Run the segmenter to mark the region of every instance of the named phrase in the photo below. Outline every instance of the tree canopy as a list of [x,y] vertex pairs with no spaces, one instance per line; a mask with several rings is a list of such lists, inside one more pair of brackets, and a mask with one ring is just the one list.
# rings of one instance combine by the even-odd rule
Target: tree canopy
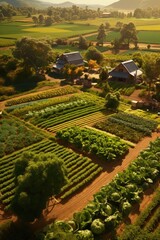
[[23,61],[24,66],[27,68],[29,67],[35,69],[36,72],[39,72],[40,69],[45,67],[48,66],[48,65],[52,59],[52,50],[50,45],[44,40],[37,39],[24,37],[23,38],[17,41],[16,44],[15,50],[13,52],[13,56],[18,59]]
[[102,44],[102,47],[106,36],[105,30],[105,26],[102,24],[101,24],[98,30],[97,41],[98,39],[98,44]]
[[56,195],[60,192],[61,188],[67,181],[65,167],[64,169],[63,161],[59,159],[53,154],[41,154],[37,155],[31,152],[24,152],[20,159],[15,163],[14,173],[15,177],[16,189],[14,197],[11,203],[11,209],[18,217],[24,221],[30,222],[39,217],[46,206],[46,203],[51,196]]
[[128,46],[128,48],[131,42],[135,44],[136,47],[136,45],[138,40],[137,35],[137,33],[135,25],[131,22],[127,24],[124,24],[120,32],[121,34],[121,42],[124,42],[122,43],[126,42]]
[[85,56],[88,61],[91,59],[94,60],[96,60],[99,65],[102,61],[103,59],[103,54],[94,47],[92,46],[88,48],[86,53]]

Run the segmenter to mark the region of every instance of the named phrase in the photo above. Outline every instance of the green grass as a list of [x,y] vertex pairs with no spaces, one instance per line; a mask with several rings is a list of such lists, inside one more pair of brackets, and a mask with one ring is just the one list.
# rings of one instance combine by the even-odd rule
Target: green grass
[[[143,31],[139,31],[138,34],[138,41],[141,43],[145,43],[160,44],[160,31],[151,31],[145,30]],[[111,31],[113,32],[109,32],[106,34],[106,38],[105,41],[110,42],[114,40],[115,38],[119,38],[120,37],[120,33],[119,32],[115,32]],[[94,35],[86,37],[87,40],[90,41],[97,41],[97,34]]]
[[21,22],[13,22],[7,23],[9,22],[5,22],[0,24],[0,37],[6,38],[17,39],[18,39],[24,36],[29,36],[37,38],[50,37],[53,39],[60,38],[65,38],[74,36],[78,36],[81,34],[89,33],[97,30],[97,27],[93,25],[81,24],[71,24],[67,23],[63,24],[56,24],[48,27],[42,26],[35,26],[31,23]]
[[147,25],[147,29],[145,30],[152,30],[154,27],[154,30],[159,30],[160,26],[160,18],[157,19],[153,18],[147,19],[149,18],[143,19],[145,18],[140,19],[132,18],[123,18],[125,19],[119,18],[95,18],[97,19],[81,20],[73,21],[76,23],[87,23],[91,25],[94,25],[98,26],[103,23],[104,25],[107,22],[109,22],[111,26],[111,27],[115,27],[116,23],[119,21],[123,23],[127,23],[128,24],[129,22],[133,22],[136,26],[138,28],[141,30],[144,26],[146,27]]

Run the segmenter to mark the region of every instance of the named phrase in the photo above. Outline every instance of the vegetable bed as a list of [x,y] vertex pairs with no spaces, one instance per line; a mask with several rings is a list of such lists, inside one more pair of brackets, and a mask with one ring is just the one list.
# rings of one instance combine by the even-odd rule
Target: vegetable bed
[[119,138],[109,137],[103,134],[93,130],[85,128],[80,128],[76,126],[75,126],[59,131],[58,131],[56,135],[57,139],[60,139],[65,142],[69,143],[73,145],[84,152],[88,153],[89,154],[95,155],[100,158],[110,161],[118,159],[121,159],[128,151],[128,147],[126,143],[121,142]]
[[4,157],[0,161],[0,189],[1,195],[0,200],[6,207],[8,209],[11,201],[15,192],[15,185],[13,172],[14,168],[14,164],[16,160],[20,158],[22,152],[27,151],[31,151],[38,154],[41,153],[53,153],[63,160],[67,170],[69,182],[65,185],[61,191],[60,197],[63,199],[69,196],[93,179],[102,171],[102,168],[92,162],[89,158],[83,157],[76,153],[61,146],[55,142],[48,140],[44,140],[36,144],[32,145],[28,147]]

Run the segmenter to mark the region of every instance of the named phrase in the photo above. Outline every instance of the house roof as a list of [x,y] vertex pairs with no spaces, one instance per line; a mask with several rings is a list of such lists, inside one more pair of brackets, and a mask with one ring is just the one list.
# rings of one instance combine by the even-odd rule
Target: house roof
[[68,63],[71,64],[79,65],[83,65],[83,59],[80,53],[78,52],[73,52],[69,53],[64,53],[63,55]]
[[69,63],[67,64],[73,64],[77,66],[83,66],[84,64],[84,63],[83,59],[80,53],[78,52],[71,52],[69,53],[63,53],[57,60],[56,64],[53,65],[53,68],[55,68],[59,70],[62,69],[65,65],[65,64]]
[[[121,65],[125,68],[127,72],[124,72],[118,71],[118,67],[117,67],[110,72],[109,73],[110,76],[115,77],[122,78],[126,78],[126,80],[129,76],[130,75],[134,77],[142,75],[142,72],[138,67],[133,60],[127,60],[129,61],[125,61],[121,63],[120,63],[119,67]],[[117,71],[115,70],[116,68],[117,70]]]
[[142,73],[141,69],[140,71],[138,67],[133,60],[129,60],[121,63],[125,68],[126,68],[127,72],[133,76],[140,76]]

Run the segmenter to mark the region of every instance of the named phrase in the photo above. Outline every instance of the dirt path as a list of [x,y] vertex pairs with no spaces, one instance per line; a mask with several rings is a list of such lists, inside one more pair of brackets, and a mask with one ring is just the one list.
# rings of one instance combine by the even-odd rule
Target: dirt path
[[[64,202],[62,202],[58,204],[52,209],[48,215],[44,216],[45,217],[34,224],[34,228],[38,229],[45,225],[46,223],[50,222],[55,219],[63,219],[61,220],[73,218],[72,217],[72,216],[74,212],[82,210],[86,205],[92,198],[93,194],[94,194],[99,191],[102,186],[105,185],[111,181],[117,173],[122,171],[127,168],[127,167],[139,154],[139,152],[146,148],[149,145],[150,141],[154,141],[160,134],[160,133],[156,133],[156,132],[152,134],[152,137],[147,137],[145,138],[137,144],[135,148],[130,149],[129,153],[128,154],[119,165],[115,167],[111,166],[108,167],[108,171],[104,171],[88,186],[80,192],[75,195],[67,201],[63,203]],[[52,204],[50,204],[50,208],[52,208]]]

